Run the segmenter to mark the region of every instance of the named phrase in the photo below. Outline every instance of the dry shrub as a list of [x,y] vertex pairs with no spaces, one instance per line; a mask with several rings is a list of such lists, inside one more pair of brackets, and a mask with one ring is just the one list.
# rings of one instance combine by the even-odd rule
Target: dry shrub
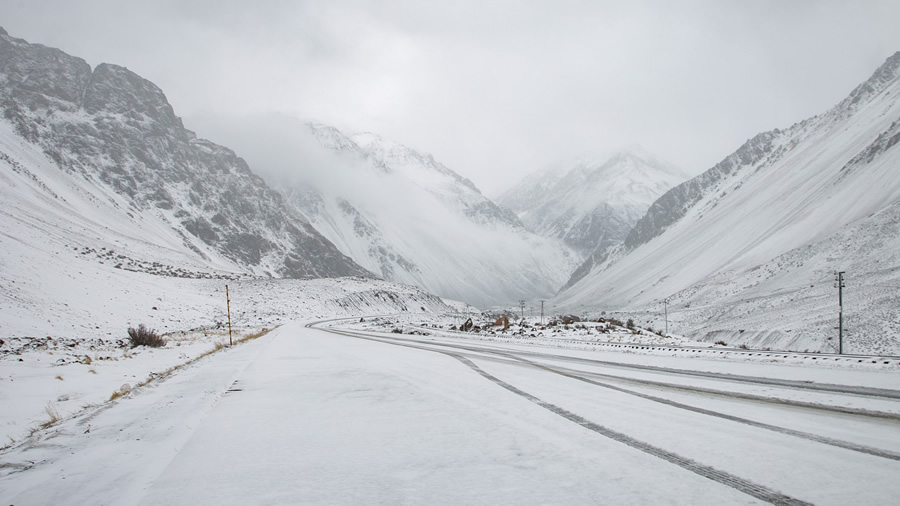
[[162,337],[157,334],[156,330],[147,328],[144,324],[140,324],[137,329],[132,327],[127,330],[132,348],[139,346],[160,347],[165,346],[166,342]]

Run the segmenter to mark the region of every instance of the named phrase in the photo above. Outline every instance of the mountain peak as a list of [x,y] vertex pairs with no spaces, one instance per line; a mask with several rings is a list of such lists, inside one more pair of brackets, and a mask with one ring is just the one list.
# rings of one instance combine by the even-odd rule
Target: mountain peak
[[165,126],[173,133],[183,130],[181,119],[176,116],[164,93],[159,87],[124,67],[112,64],[101,63],[93,70],[90,81],[83,94],[82,107],[90,114],[103,112],[126,115],[131,119],[146,118],[151,123]]
[[687,177],[681,170],[639,147],[630,147],[614,151],[609,156],[583,155],[570,161],[531,175],[501,196],[498,202],[514,211],[528,228],[542,235],[563,239],[569,245],[586,256],[599,247],[608,247],[622,240],[635,222],[658,196]]
[[410,149],[405,146],[397,142],[389,140],[377,134],[370,132],[360,132],[349,136],[361,147],[365,149],[368,149],[374,146],[379,146],[384,149]]
[[900,74],[900,51],[898,51],[886,59],[885,63],[880,66],[873,74],[873,76],[869,79],[869,83],[873,81],[886,83],[895,80]]
[[900,76],[900,50],[886,59],[884,63],[874,72],[870,78],[855,88],[846,99],[839,104],[838,108],[850,108],[863,101],[869,100],[880,93],[889,86],[898,80],[898,76]]

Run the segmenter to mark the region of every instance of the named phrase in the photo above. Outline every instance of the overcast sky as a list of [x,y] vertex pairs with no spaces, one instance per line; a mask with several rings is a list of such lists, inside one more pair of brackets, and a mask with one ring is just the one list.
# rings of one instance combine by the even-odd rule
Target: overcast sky
[[59,48],[94,65],[103,62],[121,64],[159,85],[187,126],[205,138],[203,125],[212,117],[280,113],[333,125],[347,132],[370,131],[431,154],[452,169],[473,180],[486,194],[495,194],[532,171],[583,154],[602,153],[637,144],[695,174],[709,168],[758,132],[790,125],[835,105],[900,47],[900,1],[749,0],[643,1],[390,0],[244,1],[0,0],[0,24],[13,36]]

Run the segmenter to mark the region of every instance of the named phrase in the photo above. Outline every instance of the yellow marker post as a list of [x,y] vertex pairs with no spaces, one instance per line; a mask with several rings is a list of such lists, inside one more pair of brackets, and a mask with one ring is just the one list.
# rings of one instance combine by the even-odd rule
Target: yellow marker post
[[226,291],[226,296],[227,314],[228,318],[229,338],[229,346],[233,346],[232,337],[232,330],[230,314],[230,301],[229,294],[228,285],[225,285]]

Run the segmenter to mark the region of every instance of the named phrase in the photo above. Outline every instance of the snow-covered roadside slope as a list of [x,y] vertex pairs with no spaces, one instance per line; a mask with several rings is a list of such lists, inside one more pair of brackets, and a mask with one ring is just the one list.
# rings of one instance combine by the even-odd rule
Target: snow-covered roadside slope
[[[259,280],[191,279],[120,270],[92,255],[81,255],[77,252],[31,250],[28,271],[9,271],[5,247],[0,277],[0,405],[0,437],[8,444],[9,439],[20,440],[34,427],[47,420],[47,407],[65,416],[87,405],[103,403],[124,384],[134,385],[210,350],[215,344],[228,343],[226,284],[235,339],[293,321],[305,321],[376,314],[427,314],[454,311],[440,299],[417,288],[368,278],[334,278],[309,280],[269,279]],[[127,347],[127,329],[141,324],[158,331],[169,343],[159,350]]]
[[833,271],[846,271],[845,316],[848,332],[845,350],[900,354],[897,287],[900,283],[900,243],[897,232],[897,203],[900,199],[900,150],[896,146],[900,137],[900,56],[898,52],[834,109],[785,129],[761,133],[709,171],[673,189],[658,199],[632,230],[623,245],[612,253],[589,259],[573,279],[573,285],[558,296],[554,303],[571,308],[648,310],[648,317],[662,322],[663,300],[667,298],[670,317],[683,323],[674,330],[699,338],[796,349],[835,350],[838,294],[833,285]]
[[526,227],[542,236],[559,238],[584,256],[598,250],[604,250],[624,240],[631,228],[655,200],[666,191],[687,179],[687,175],[676,167],[639,148],[618,151],[609,157],[584,157],[531,175],[498,198],[498,203],[516,212]]

